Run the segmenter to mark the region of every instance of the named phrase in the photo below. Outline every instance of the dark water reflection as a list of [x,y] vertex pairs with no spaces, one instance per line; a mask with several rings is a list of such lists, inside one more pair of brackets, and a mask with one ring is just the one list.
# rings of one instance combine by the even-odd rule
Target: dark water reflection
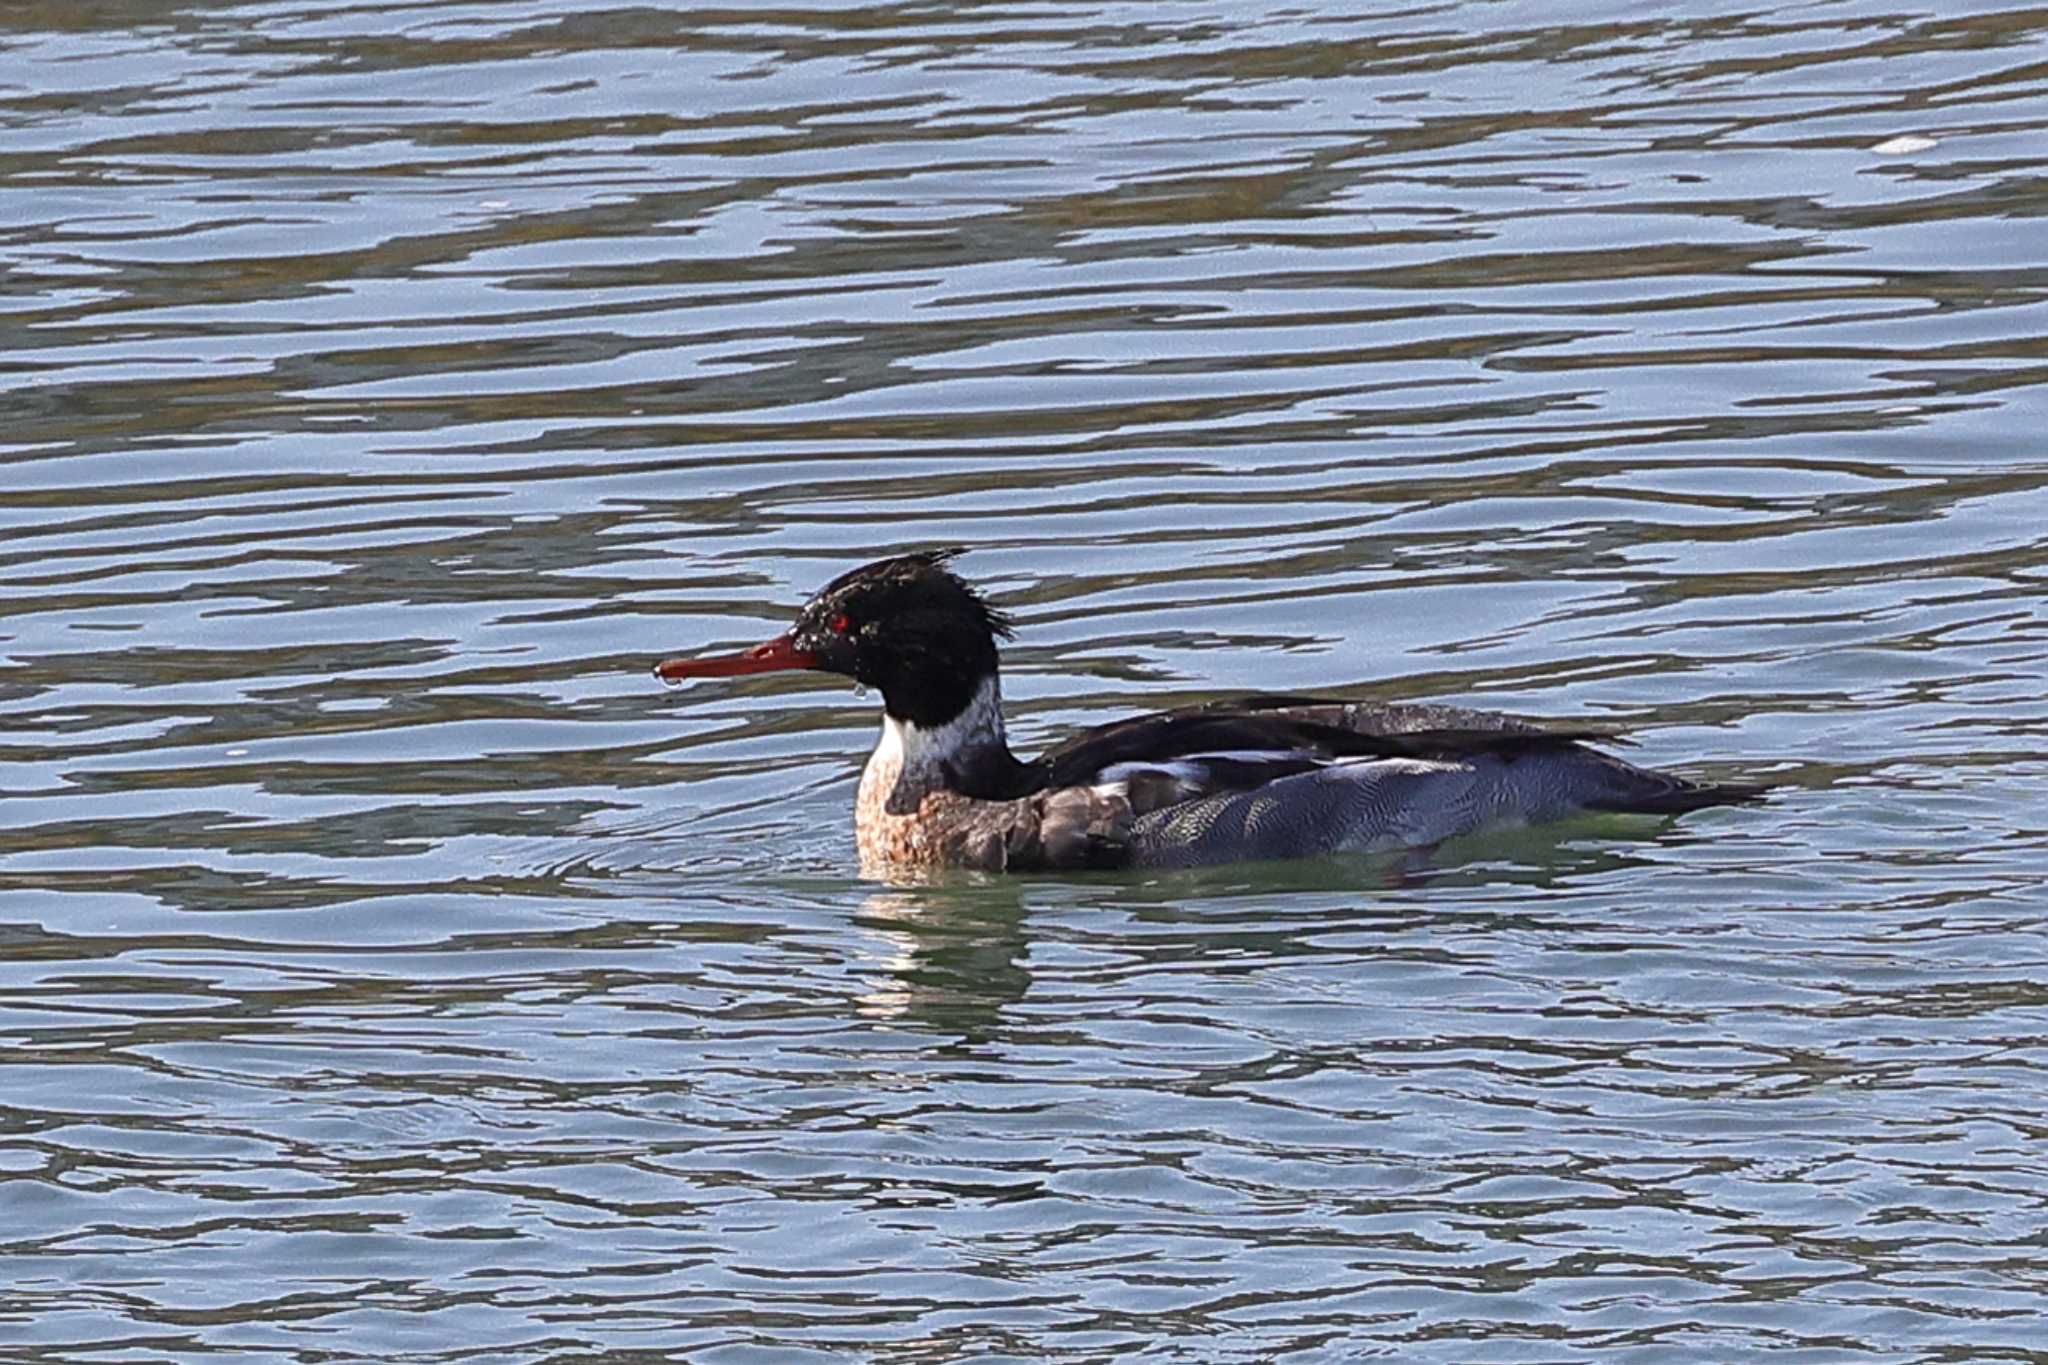
[[[396,6],[16,3],[0,11],[0,1107],[0,1350],[11,1359],[1401,1360],[2043,1360],[2048,666],[2044,10],[1905,13],[1879,3],[1638,15],[1501,7],[826,6],[800,10],[478,3]],[[1129,709],[1256,687],[1397,700],[1442,696],[1634,729],[1645,760],[1783,781],[1773,804],[1646,830],[1599,822],[1476,846],[1435,864],[1329,863],[1134,879],[859,882],[846,817],[874,706],[818,679],[767,679],[660,693],[644,670],[658,653],[757,639],[824,578],[883,549],[952,542],[1024,625],[1006,684],[1026,743]]]

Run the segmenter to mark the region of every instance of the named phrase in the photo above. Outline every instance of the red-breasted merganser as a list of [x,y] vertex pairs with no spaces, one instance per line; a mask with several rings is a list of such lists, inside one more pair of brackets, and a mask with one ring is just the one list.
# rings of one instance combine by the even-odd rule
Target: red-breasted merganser
[[1760,786],[1701,783],[1632,765],[1587,747],[1585,741],[1619,742],[1611,733],[1551,730],[1502,714],[1442,705],[1390,705],[1259,694],[1132,718],[1083,732],[1027,763],[1008,749],[1001,709],[996,639],[1013,636],[1010,620],[949,569],[958,548],[881,559],[836,578],[809,601],[790,631],[734,656],[663,660],[654,671],[665,682],[790,670],[837,672],[881,691],[883,732],[861,778],[855,832],[864,870],[955,867],[1000,871],[1182,866],[1429,846],[1455,836],[1593,811],[1670,815],[1758,797]]

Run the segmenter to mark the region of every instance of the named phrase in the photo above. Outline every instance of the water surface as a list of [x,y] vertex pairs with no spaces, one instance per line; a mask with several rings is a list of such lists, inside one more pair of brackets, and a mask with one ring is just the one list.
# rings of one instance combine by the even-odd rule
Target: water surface
[[[0,1342],[19,1360],[1784,1360],[2043,1360],[2048,1092],[2048,431],[2047,10],[1845,3],[1772,9],[1421,5],[1362,19],[1339,5],[828,5],[168,3],[11,4],[0,25],[0,1222]],[[1022,748],[1128,711],[1254,688],[1473,703],[1634,731],[1641,761],[1783,783],[1771,804],[1647,828],[1597,822],[1477,845],[1416,875],[1364,863],[886,886],[858,878],[847,818],[876,703],[807,676],[659,690],[653,658],[760,639],[825,579],[874,554],[949,542],[1022,626],[1005,681]]]

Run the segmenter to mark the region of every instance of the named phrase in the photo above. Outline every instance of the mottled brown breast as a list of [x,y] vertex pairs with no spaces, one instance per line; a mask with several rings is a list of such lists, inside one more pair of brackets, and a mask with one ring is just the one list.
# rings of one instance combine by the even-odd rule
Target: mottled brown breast
[[1014,871],[1117,867],[1127,862],[1132,810],[1121,794],[1077,787],[1005,801],[983,801],[914,781],[903,788],[900,762],[878,753],[864,771],[856,803],[856,839],[863,873],[880,876],[892,870],[947,867],[993,871]]

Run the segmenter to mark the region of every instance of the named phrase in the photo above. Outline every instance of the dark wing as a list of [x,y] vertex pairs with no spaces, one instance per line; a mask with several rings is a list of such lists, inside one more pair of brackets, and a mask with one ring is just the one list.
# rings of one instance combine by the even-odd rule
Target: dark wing
[[1046,752],[1032,766],[1045,787],[1056,788],[1090,784],[1123,765],[1165,765],[1198,758],[1217,770],[1216,781],[1227,787],[1251,786],[1341,758],[1440,758],[1481,753],[1508,755],[1588,741],[1616,742],[1616,736],[1596,729],[1549,730],[1507,715],[1439,705],[1397,706],[1262,694],[1136,717],[1089,730]]
[[[1575,808],[1669,814],[1757,798],[1763,787],[1705,783],[1638,768],[1584,744],[1622,742],[1611,733],[1588,729],[1552,730],[1503,714],[1435,704],[1395,705],[1260,695],[1133,718],[1085,732],[1035,760],[979,777],[993,799],[977,799],[978,817],[960,825],[959,865],[1019,871],[1122,867],[1135,862],[1159,865],[1161,821],[1209,823],[1205,807],[1251,819],[1261,811],[1227,805],[1251,800],[1262,809],[1291,789],[1299,797],[1306,789],[1285,780],[1350,760],[1380,758],[1464,760],[1483,770],[1520,775],[1506,786],[1543,819]],[[1361,792],[1402,776],[1368,764],[1332,769],[1329,777],[1356,775]],[[1289,820],[1273,827],[1323,837],[1315,819]],[[1227,842],[1226,856],[1243,856],[1242,846]]]

